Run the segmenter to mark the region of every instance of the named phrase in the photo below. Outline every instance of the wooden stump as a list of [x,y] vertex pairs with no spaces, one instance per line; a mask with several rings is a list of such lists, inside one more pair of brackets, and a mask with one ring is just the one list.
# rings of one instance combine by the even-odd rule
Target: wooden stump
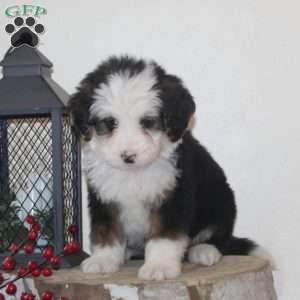
[[56,271],[52,277],[35,279],[35,285],[38,291],[49,289],[53,291],[58,295],[62,295],[67,297],[71,300],[171,300],[267,300],[275,300],[277,299],[273,284],[273,280],[272,273],[267,262],[259,258],[244,256],[225,256],[217,265],[210,267],[203,267],[190,264],[184,264],[183,273],[180,277],[175,280],[168,280],[157,282],[145,281],[138,279],[136,275],[138,269],[142,263],[141,261],[130,261],[122,268],[120,272],[110,275],[89,274],[83,273],[78,268]]

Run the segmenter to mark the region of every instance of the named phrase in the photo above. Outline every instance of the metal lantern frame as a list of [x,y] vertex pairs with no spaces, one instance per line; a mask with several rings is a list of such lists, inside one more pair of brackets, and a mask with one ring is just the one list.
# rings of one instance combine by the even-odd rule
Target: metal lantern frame
[[[8,121],[13,120],[33,122],[37,120],[43,124],[43,120],[50,122],[50,126],[46,126],[43,130],[48,130],[48,136],[51,140],[50,154],[51,160],[49,168],[52,174],[51,200],[53,207],[53,237],[55,252],[59,254],[63,252],[64,245],[71,239],[66,232],[66,226],[75,223],[78,227],[77,239],[82,245],[82,224],[81,189],[80,141],[71,127],[70,120],[66,108],[69,96],[51,77],[52,63],[36,48],[24,44],[17,48],[12,48],[8,51],[0,65],[3,67],[3,77],[0,81],[0,189],[11,184],[9,163],[10,164],[8,144]],[[82,251],[74,256],[62,258],[62,266],[72,266],[77,264],[86,256]],[[24,263],[31,259],[36,259],[40,261],[42,257],[41,253],[34,253],[29,255],[21,253],[16,255],[17,263]],[[0,253],[0,261],[9,253]],[[69,217],[65,216],[66,208],[71,212]],[[41,131],[32,132],[33,137]],[[34,125],[27,130],[35,130]],[[68,181],[68,187],[64,186]]]

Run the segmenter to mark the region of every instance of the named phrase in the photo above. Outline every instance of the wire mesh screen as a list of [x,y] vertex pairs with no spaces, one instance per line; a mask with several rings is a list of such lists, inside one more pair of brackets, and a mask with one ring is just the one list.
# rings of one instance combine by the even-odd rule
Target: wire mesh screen
[[78,156],[77,138],[72,129],[71,126],[69,117],[65,116],[62,121],[62,130],[63,164],[63,186],[64,208],[64,230],[65,242],[69,242],[73,239],[73,235],[68,232],[69,225],[73,224],[77,224],[79,213],[78,201],[80,196],[78,187],[79,177],[78,167],[79,163],[78,160],[79,154]]
[[63,179],[61,185],[63,193],[64,228],[55,228],[54,219],[55,205],[53,195],[53,179],[55,172],[53,157],[53,139],[51,117],[47,116],[40,117],[16,118],[0,118],[0,253],[4,253],[12,242],[21,242],[25,240],[29,230],[29,226],[24,220],[29,213],[34,216],[41,225],[42,229],[36,243],[35,253],[40,253],[43,247],[48,244],[55,245],[55,232],[64,236],[65,243],[73,238],[67,230],[68,226],[77,222],[79,214],[79,196],[78,181],[80,176],[78,166],[78,151],[76,138],[70,125],[70,119],[66,116],[62,117],[62,145],[61,154],[63,164],[57,167],[62,168]]
[[5,251],[12,241],[21,242],[26,238],[29,228],[25,221],[26,216],[29,214],[34,215],[38,221],[42,226],[42,230],[37,243],[36,251],[47,244],[52,243],[54,238],[53,232],[53,217],[52,180],[53,176],[52,167],[52,134],[51,121],[49,117],[41,117],[37,118],[28,118],[0,119],[0,136],[2,152],[1,153],[0,162],[2,166],[0,170],[2,174],[0,201],[0,228],[1,252]]

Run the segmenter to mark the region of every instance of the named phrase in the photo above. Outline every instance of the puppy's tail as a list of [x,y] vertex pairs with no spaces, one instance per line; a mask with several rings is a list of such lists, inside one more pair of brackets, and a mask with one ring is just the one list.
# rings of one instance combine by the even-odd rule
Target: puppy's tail
[[251,252],[255,250],[258,247],[256,243],[249,239],[245,238],[239,238],[232,236],[226,243],[222,248],[224,248],[220,251],[225,255],[251,255]]
[[223,255],[248,255],[262,258],[268,261],[272,269],[276,269],[276,266],[274,260],[272,256],[267,250],[262,247],[258,245],[253,241],[249,239],[245,238],[240,238],[232,236],[226,245],[222,250]]

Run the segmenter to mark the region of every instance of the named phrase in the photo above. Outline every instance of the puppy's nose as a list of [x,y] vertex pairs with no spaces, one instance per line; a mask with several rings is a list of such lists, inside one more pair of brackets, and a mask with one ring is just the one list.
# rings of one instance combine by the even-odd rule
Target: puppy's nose
[[125,151],[121,153],[121,157],[125,163],[129,164],[133,164],[135,161],[137,155],[133,153],[129,153],[126,151]]

